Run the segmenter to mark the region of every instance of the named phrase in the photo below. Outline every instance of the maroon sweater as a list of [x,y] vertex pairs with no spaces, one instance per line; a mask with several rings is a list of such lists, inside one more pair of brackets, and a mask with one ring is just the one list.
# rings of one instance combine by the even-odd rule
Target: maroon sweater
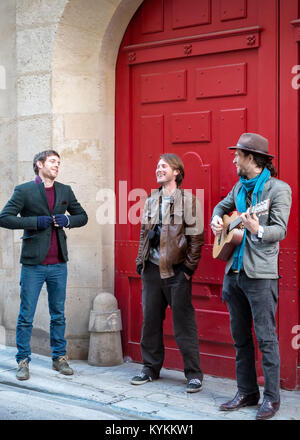
[[[47,256],[41,264],[47,265],[48,264],[56,264],[64,261],[62,257],[58,240],[57,231],[56,227],[52,226],[52,232],[51,236],[50,247]],[[48,204],[51,213],[53,211],[55,203],[55,191],[54,185],[50,188],[45,188]],[[38,175],[34,181],[38,184],[42,182],[42,181]]]

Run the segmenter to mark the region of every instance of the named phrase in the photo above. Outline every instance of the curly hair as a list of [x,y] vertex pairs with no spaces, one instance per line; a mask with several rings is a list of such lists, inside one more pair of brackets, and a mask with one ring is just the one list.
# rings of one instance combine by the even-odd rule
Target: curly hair
[[258,153],[249,152],[244,150],[242,150],[245,156],[247,156],[250,154],[251,154],[253,155],[253,159],[256,164],[258,167],[263,169],[266,168],[270,171],[272,177],[276,177],[277,175],[278,174],[276,169],[272,162],[272,158],[268,156],[263,155]]
[[37,164],[38,161],[42,162],[44,165],[44,163],[49,156],[58,156],[56,157],[60,158],[60,156],[56,151],[52,150],[45,150],[41,152],[36,154],[34,157],[33,162],[33,169],[36,175],[38,175],[39,171]]

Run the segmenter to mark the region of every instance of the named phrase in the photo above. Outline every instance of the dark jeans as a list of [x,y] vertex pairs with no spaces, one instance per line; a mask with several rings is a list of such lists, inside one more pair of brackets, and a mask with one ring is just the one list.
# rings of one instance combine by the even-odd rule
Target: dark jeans
[[183,358],[184,364],[184,372],[187,379],[198,378],[202,380],[203,376],[200,366],[200,360],[198,334],[194,310],[191,300],[191,293],[192,281],[187,279],[182,271],[178,269],[173,277],[166,279],[161,279],[158,266],[147,261],[145,269],[142,275],[143,285],[142,297],[143,311],[143,322],[141,344],[141,348],[144,366],[142,371],[148,374],[153,378],[158,378],[164,359],[163,328],[163,322],[165,318],[165,310],[169,303],[172,310],[174,336]]
[[21,288],[20,297],[21,301],[16,332],[16,343],[18,351],[16,357],[18,363],[27,357],[30,363],[31,350],[30,343],[34,316],[38,300],[43,284],[46,283],[48,294],[48,302],[50,315],[51,319],[50,324],[50,343],[53,359],[66,355],[66,341],[64,336],[65,330],[65,319],[64,310],[66,293],[67,273],[67,263],[60,263],[51,265],[22,265],[20,284]]
[[255,365],[255,354],[252,333],[252,318],[253,320],[255,333],[259,348],[262,354],[262,364],[265,382],[264,391],[264,396],[273,402],[279,400],[280,374],[280,363],[278,342],[276,334],[276,323],[275,318],[278,296],[278,279],[251,279],[242,271],[239,275],[230,271],[224,278],[223,291],[223,298],[226,302],[229,310],[231,331],[236,352],[236,367],[237,385],[240,392],[244,394],[250,394],[258,391],[257,379]]

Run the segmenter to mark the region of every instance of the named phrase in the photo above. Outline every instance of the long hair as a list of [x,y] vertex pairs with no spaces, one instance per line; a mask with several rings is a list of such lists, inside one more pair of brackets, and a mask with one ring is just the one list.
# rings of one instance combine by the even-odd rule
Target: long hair
[[36,175],[38,175],[39,171],[38,167],[37,166],[37,162],[39,161],[43,163],[46,161],[49,156],[53,156],[54,155],[60,158],[60,156],[56,151],[52,150],[45,150],[41,152],[36,154],[34,157],[33,162],[33,169]]
[[253,159],[256,164],[258,167],[263,169],[266,168],[270,171],[272,177],[276,177],[277,175],[278,174],[276,169],[272,162],[272,158],[258,153],[248,152],[244,150],[242,150],[245,156],[247,156],[250,154],[254,155],[253,156]]
[[179,173],[176,177],[176,181],[177,187],[181,187],[184,177],[184,165],[182,161],[178,155],[171,153],[165,153],[160,156],[160,159],[162,159],[167,162],[170,167],[174,170],[178,170],[180,172]]

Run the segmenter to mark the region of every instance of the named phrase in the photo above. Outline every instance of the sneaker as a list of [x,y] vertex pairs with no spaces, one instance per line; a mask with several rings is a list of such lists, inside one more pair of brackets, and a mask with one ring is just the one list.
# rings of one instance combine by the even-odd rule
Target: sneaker
[[189,380],[186,388],[186,392],[190,393],[194,393],[200,391],[202,388],[202,382],[201,380],[197,378],[194,378]]
[[67,363],[68,357],[66,356],[60,356],[54,360],[52,365],[54,370],[58,371],[62,374],[67,375],[73,375],[74,373],[73,369],[69,366],[68,361]]
[[18,369],[16,374],[16,378],[19,380],[28,380],[30,376],[29,373],[29,369],[28,358],[26,358],[18,363]]
[[141,385],[150,381],[152,381],[152,378],[148,375],[142,372],[139,375],[135,376],[132,378],[130,383],[134,385]]

